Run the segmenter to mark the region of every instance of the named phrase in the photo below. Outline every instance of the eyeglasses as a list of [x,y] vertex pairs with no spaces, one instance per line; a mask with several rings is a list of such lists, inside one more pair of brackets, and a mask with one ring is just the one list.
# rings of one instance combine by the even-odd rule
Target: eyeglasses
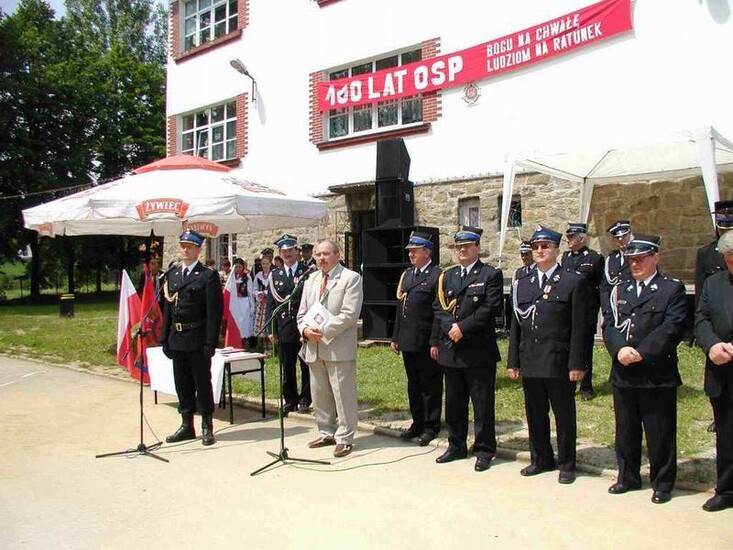
[[536,250],[547,249],[556,248],[556,245],[549,243],[545,242],[541,242],[539,243],[535,243],[531,244],[531,246],[532,250]]
[[644,260],[653,256],[653,254],[642,254],[644,255],[640,255],[628,256],[626,257],[630,263],[640,263],[644,261]]

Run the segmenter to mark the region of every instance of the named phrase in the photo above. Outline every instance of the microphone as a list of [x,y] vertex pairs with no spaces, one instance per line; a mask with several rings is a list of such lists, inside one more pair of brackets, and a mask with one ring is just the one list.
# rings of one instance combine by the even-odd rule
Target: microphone
[[161,275],[159,275],[158,279],[161,280],[165,279],[169,274],[170,272],[176,268],[180,267],[180,262],[175,262],[169,266]]

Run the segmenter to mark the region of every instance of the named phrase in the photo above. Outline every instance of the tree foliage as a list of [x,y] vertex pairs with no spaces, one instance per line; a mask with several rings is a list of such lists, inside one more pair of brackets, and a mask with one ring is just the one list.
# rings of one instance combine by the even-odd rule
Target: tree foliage
[[121,262],[121,251],[130,248],[128,239],[95,237],[60,246],[22,228],[21,210],[57,197],[70,191],[52,191],[78,185],[89,185],[120,176],[138,166],[164,156],[165,131],[164,74],[166,21],[164,8],[151,0],[67,0],[67,14],[59,20],[47,3],[41,0],[22,0],[13,15],[0,14],[0,233],[0,257],[12,258],[18,250],[30,244],[34,254],[30,291],[36,295],[40,288],[40,260],[44,250],[65,251],[73,258],[85,258],[78,264],[93,264],[97,270],[114,261]]

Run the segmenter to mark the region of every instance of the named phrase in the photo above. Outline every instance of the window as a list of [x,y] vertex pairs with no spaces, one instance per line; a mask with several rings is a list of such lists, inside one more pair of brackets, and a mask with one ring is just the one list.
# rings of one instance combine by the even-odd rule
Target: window
[[238,0],[190,0],[184,4],[184,25],[183,29],[184,41],[184,51],[186,51],[221,37],[236,30],[238,26]]
[[[522,228],[522,216],[521,195],[513,195],[511,199],[507,228]],[[498,229],[501,230],[501,216],[503,201],[503,197],[497,197],[499,217],[498,218]]]
[[480,219],[479,210],[480,202],[478,197],[473,197],[471,198],[459,199],[458,208],[459,214],[458,225],[465,225],[475,227],[480,227]]
[[232,260],[237,256],[237,242],[235,234],[222,234],[217,238],[216,249],[218,253],[214,259],[219,267],[222,259],[226,258]]
[[191,154],[217,161],[232,159],[236,158],[236,128],[237,124],[236,109],[236,101],[218,105],[201,111],[181,116],[181,146],[180,150],[182,154]]
[[[333,139],[376,132],[390,128],[422,122],[422,97],[412,97],[395,100],[391,100],[349,108],[330,110],[328,114],[328,139]],[[421,60],[421,50],[417,49],[376,59],[338,70],[329,73],[329,80],[357,76],[407,64]]]

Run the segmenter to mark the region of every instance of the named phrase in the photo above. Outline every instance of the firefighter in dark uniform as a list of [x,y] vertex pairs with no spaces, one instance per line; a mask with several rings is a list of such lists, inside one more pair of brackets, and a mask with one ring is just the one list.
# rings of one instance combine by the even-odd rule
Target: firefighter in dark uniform
[[496,363],[501,360],[495,333],[495,318],[502,314],[503,298],[503,276],[501,271],[479,260],[481,229],[463,225],[454,237],[459,263],[440,274],[437,291],[437,299],[433,307],[435,315],[431,337],[431,356],[445,367],[446,407],[446,420],[449,430],[449,445],[447,451],[435,460],[439,464],[467,457],[468,415],[469,398],[473,405],[475,441],[472,450],[476,457],[475,470],[480,472],[488,469],[496,451],[495,416],[495,391]]
[[[563,270],[559,264],[561,234],[539,225],[531,239],[535,267],[527,274],[514,282],[513,299],[515,317],[510,333],[508,374],[513,380],[522,377],[530,442],[531,464],[520,471],[523,476],[532,476],[560,467],[559,482],[565,484],[575,481],[576,453],[576,428],[575,382],[583,378],[585,370],[585,337],[587,330],[587,283],[575,270]],[[550,440],[549,409],[551,405],[555,417],[558,445],[557,466]]]
[[607,230],[613,241],[616,250],[612,251],[606,258],[604,268],[604,274],[600,284],[600,296],[602,313],[605,315],[608,309],[611,290],[621,281],[631,278],[628,262],[624,260],[623,252],[627,244],[633,237],[631,230],[631,223],[627,220],[618,220],[611,225]]
[[165,439],[170,443],[196,438],[193,422],[194,413],[198,409],[202,417],[202,445],[211,445],[215,443],[213,424],[214,400],[211,383],[211,361],[218,341],[223,309],[222,290],[218,273],[213,269],[204,267],[198,260],[205,237],[189,229],[180,236],[180,254],[183,262],[169,273],[163,287],[165,300],[161,342],[164,354],[172,359],[175,385],[179,401],[179,411],[182,417],[182,424],[176,432]]
[[[706,355],[704,389],[710,400],[718,430],[716,434],[716,462],[717,480],[714,495],[703,504],[703,510],[710,512],[733,508],[733,232],[726,232],[718,241],[719,250],[726,264],[726,271],[709,277],[703,287],[701,298],[695,317],[695,336]],[[728,214],[716,214],[716,218],[720,216],[728,216],[733,223],[733,217]]]
[[306,269],[312,266],[316,265],[315,260],[312,255],[313,248],[314,248],[313,244],[307,243],[307,242],[300,245],[299,250],[301,258],[301,263],[303,263]]
[[562,254],[561,268],[575,270],[585,278],[588,285],[588,319],[586,343],[586,372],[580,383],[579,393],[584,400],[593,399],[594,393],[592,381],[594,338],[596,331],[600,306],[600,285],[604,275],[604,259],[602,255],[587,246],[587,224],[578,222],[569,222],[566,231],[566,240],[569,249]]
[[615,446],[619,472],[617,482],[608,489],[611,494],[620,494],[641,488],[640,472],[642,444],[642,428],[646,435],[650,467],[650,479],[653,490],[652,502],[659,504],[670,501],[676,477],[676,448],[677,388],[681,383],[678,367],[677,347],[683,337],[686,320],[685,287],[681,282],[663,276],[658,272],[660,237],[653,235],[638,234],[627,246],[624,253],[629,263],[632,277],[616,286],[610,297],[610,311],[604,315],[603,336],[613,364],[610,379],[612,386],[616,424]]
[[406,246],[411,266],[402,273],[397,289],[397,298],[399,302],[391,344],[391,349],[396,353],[402,353],[407,379],[407,390],[412,422],[411,427],[399,436],[405,440],[417,437],[420,446],[427,446],[440,432],[443,388],[443,369],[430,355],[430,338],[434,317],[432,306],[436,298],[437,281],[441,272],[440,268],[432,263],[432,253],[434,246],[431,234],[413,230]]
[[[279,248],[279,254],[283,261],[283,267],[271,270],[268,312],[289,300],[289,304],[284,306],[275,316],[275,327],[279,345],[280,359],[283,366],[283,415],[296,410],[304,413],[311,407],[310,374],[307,364],[297,356],[301,345],[296,319],[302,295],[303,284],[301,280],[306,270],[306,266],[297,260],[298,252],[296,248],[297,237],[285,234],[274,243]],[[300,363],[301,379],[301,390],[299,394],[296,366]]]

